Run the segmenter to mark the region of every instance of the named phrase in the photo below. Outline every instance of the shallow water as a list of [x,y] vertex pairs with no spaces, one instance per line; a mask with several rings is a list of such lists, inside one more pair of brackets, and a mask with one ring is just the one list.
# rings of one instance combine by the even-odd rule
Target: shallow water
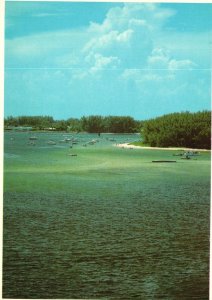
[[[210,153],[201,153],[197,160],[185,161],[178,159],[176,164],[152,164],[153,159],[172,159],[174,151],[136,150],[118,149],[112,144],[139,139],[138,135],[114,135],[115,141],[109,141],[110,135],[102,135],[96,144],[85,147],[81,144],[98,137],[94,135],[81,134],[77,136],[79,143],[71,149],[69,143],[44,148],[48,139],[61,140],[61,134],[55,133],[48,134],[40,133],[35,146],[27,145],[29,133],[5,133],[5,152],[13,155],[5,156],[4,193],[4,226],[3,293],[4,298],[8,298],[131,299],[208,299],[209,220],[210,200]],[[71,153],[77,154],[76,158],[67,155]]]

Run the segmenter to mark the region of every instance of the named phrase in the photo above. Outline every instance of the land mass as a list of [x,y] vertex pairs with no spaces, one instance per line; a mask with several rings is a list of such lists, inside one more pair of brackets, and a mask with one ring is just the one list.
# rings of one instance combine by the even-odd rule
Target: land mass
[[138,121],[129,116],[107,116],[103,117],[98,115],[84,116],[80,119],[69,118],[68,120],[54,120],[53,117],[47,116],[33,116],[9,117],[3,121],[5,130],[11,130],[56,131],[97,133],[100,137],[100,133],[108,133],[112,132],[117,134],[124,133],[141,133],[142,143],[151,147],[164,149],[172,147],[194,149],[211,149],[211,111],[204,111],[194,113],[189,112],[173,113],[152,119],[143,121]]
[[122,143],[120,144],[115,144],[116,147],[130,149],[140,149],[157,150],[165,150],[182,151],[190,151],[188,150],[195,151],[212,151],[208,149],[199,149],[183,147],[155,147],[143,145],[135,145],[132,143]]

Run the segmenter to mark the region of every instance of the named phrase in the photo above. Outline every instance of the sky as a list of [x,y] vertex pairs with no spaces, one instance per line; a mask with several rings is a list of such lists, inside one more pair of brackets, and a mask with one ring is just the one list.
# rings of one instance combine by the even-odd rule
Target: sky
[[131,116],[138,120],[143,120],[174,112],[210,110],[211,106],[211,62],[212,4],[200,3],[147,3],[67,2],[32,2],[6,1],[5,6],[5,40],[4,111],[5,117],[11,116],[34,115],[47,115],[52,116],[56,119],[78,118],[90,115],[102,115]]

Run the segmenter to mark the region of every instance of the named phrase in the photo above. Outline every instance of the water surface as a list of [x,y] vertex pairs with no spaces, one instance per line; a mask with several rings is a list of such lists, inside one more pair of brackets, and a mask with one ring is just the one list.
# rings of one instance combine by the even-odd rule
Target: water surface
[[[196,160],[184,161],[177,157],[177,164],[153,164],[152,159],[173,159],[173,151],[155,150],[133,150],[116,148],[112,144],[140,139],[138,135],[103,135],[99,138],[95,135],[81,134],[73,136],[79,141],[70,148],[70,143],[59,142],[65,137],[60,133],[37,133],[36,145],[28,145],[30,133],[17,133],[7,132],[5,136],[4,181],[4,219],[3,296],[5,298],[116,299],[208,299],[209,220],[210,200],[210,153],[201,153]],[[99,139],[94,145],[82,146],[93,139]],[[55,147],[47,144],[49,139],[57,141]]]

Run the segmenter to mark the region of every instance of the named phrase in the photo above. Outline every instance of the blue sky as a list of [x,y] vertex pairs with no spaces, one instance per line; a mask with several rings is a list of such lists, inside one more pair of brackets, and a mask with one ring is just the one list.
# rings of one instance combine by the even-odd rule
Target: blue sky
[[106,3],[100,2],[90,3],[52,2],[6,2],[5,29],[5,116],[36,115],[50,115],[57,119],[64,119],[96,114],[101,115],[130,115],[137,119],[147,119],[168,113],[188,110],[193,112],[205,109],[210,109],[211,97],[211,54],[212,4],[191,4],[165,3],[161,4],[141,3]]

